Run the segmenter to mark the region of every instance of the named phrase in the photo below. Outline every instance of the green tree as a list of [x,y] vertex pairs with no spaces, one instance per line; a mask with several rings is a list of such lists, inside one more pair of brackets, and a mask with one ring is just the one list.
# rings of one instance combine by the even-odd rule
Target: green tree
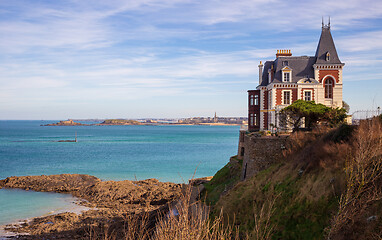
[[302,123],[303,119],[305,119],[305,127],[310,130],[320,121],[324,121],[329,123],[332,126],[336,125],[344,121],[346,117],[346,110],[342,108],[336,108],[336,109],[328,107],[322,104],[317,104],[313,101],[296,100],[292,104],[285,108],[280,112],[280,123],[284,125],[293,125],[293,132],[299,129]]
[[322,119],[322,120],[327,122],[331,127],[337,126],[338,124],[343,123],[347,116],[346,111],[347,113],[347,110],[343,108],[328,108],[328,111],[326,112],[325,113]]

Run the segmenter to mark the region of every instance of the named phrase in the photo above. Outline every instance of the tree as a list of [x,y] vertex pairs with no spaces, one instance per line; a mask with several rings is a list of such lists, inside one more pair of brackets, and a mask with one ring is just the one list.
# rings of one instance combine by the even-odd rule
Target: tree
[[324,114],[323,119],[325,121],[332,127],[333,127],[341,123],[343,123],[347,116],[346,114],[347,110],[343,108],[328,108],[328,111]]
[[292,104],[285,108],[280,112],[280,123],[286,125],[293,125],[293,131],[297,131],[300,127],[303,119],[305,119],[305,127],[310,130],[320,121],[324,121],[329,123],[332,126],[336,125],[341,122],[346,118],[346,110],[342,108],[336,108],[336,109],[328,107],[322,104],[317,104],[313,101],[296,100]]

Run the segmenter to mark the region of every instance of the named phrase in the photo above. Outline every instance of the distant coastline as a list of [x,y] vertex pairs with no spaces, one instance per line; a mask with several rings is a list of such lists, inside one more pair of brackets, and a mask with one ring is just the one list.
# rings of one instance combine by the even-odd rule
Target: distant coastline
[[[195,125],[218,126],[239,126],[247,123],[247,118],[241,117],[219,118],[205,118],[197,117],[195,118],[189,118],[177,120],[170,120],[164,121],[153,119],[138,120],[124,119],[108,119],[104,120],[100,123],[96,123],[88,124],[77,122],[81,120],[75,120],[77,121],[71,119],[60,121],[56,123],[46,124],[40,126],[99,126],[122,125],[149,125],[153,126],[158,125]],[[86,121],[85,119],[80,121]]]

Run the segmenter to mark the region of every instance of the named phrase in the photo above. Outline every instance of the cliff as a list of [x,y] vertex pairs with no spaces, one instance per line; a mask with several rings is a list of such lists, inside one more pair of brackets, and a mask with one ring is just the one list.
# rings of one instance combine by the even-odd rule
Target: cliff
[[[258,162],[261,166],[243,181],[239,180],[243,173],[244,163],[241,170],[236,169],[237,163],[232,161],[215,175],[211,182],[206,184],[206,199],[212,208],[213,215],[218,216],[222,210],[226,219],[233,220],[242,235],[250,234],[250,239],[258,239],[260,235],[267,239],[371,239],[376,236],[381,236],[382,230],[382,174],[380,170],[382,166],[382,124],[380,120],[375,119],[371,121],[365,121],[358,128],[344,125],[336,129],[306,133],[295,133],[290,136],[283,154],[275,158],[273,154],[269,165]],[[262,147],[268,145],[261,142]]]

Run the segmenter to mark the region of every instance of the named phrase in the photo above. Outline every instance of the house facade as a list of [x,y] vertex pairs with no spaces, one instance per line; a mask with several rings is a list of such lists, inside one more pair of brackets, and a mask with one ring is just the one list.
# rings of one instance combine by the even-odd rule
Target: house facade
[[342,107],[342,70],[345,64],[340,61],[335,46],[330,29],[330,22],[327,24],[322,23],[322,29],[321,36],[316,51],[315,56],[292,56],[291,50],[277,50],[276,59],[272,61],[267,61],[263,64],[260,60],[259,69],[259,84],[256,89],[248,91],[248,131],[269,130],[280,125],[278,115],[281,110],[295,101],[299,99],[320,103],[330,107]]

